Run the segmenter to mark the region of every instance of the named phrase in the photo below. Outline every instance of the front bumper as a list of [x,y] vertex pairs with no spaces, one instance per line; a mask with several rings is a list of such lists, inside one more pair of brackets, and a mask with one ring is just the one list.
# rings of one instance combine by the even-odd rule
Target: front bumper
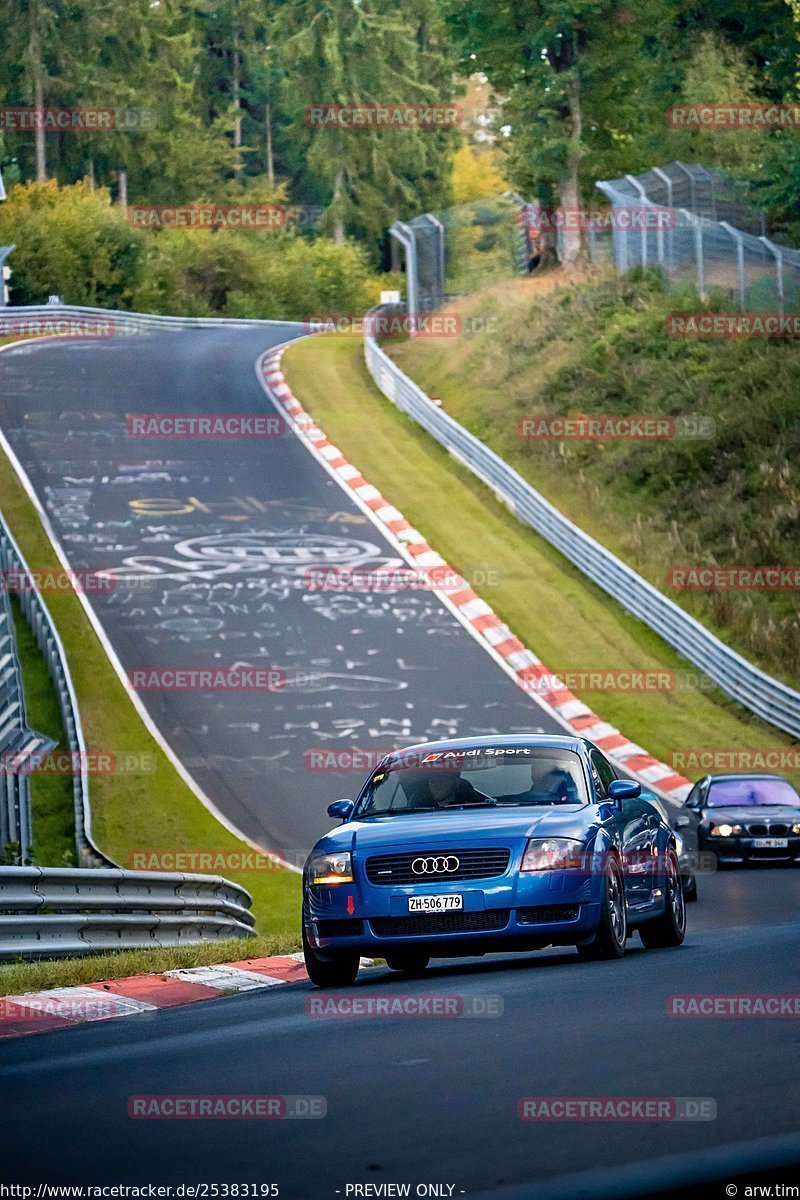
[[736,863],[753,862],[800,862],[800,836],[791,835],[786,838],[787,846],[767,848],[754,845],[756,839],[751,833],[724,838],[707,836],[698,838],[699,851],[709,851],[716,855],[718,862]]
[[[601,911],[598,878],[564,870],[531,875],[510,874],[500,878],[419,886],[371,886],[362,877],[354,885],[312,886],[306,890],[303,917],[307,938],[314,949],[326,954],[357,951],[376,958],[400,949],[423,950],[435,957],[481,954],[491,950],[540,948],[552,944],[574,944],[590,937],[597,927]],[[464,908],[441,913],[413,914],[408,911],[409,896],[459,894]]]

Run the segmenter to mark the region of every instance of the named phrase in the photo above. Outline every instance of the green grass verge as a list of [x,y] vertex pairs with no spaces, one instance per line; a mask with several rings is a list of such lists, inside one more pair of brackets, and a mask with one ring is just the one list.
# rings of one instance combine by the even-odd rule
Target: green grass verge
[[[325,336],[295,344],[285,353],[284,364],[290,386],[333,441],[391,503],[397,506],[450,564],[469,576],[481,570],[495,572],[487,585],[476,589],[521,639],[554,671],[617,670],[668,670],[697,675],[651,631],[625,612],[535,533],[518,522],[479,480],[453,460],[434,440],[378,393],[364,365],[362,347],[356,339]],[[588,691],[580,697],[652,754],[670,763],[672,751],[690,748],[769,748],[789,746],[791,741],[726,700],[718,691],[707,691],[681,676],[685,686],[658,692]]]
[[[223,828],[198,800],[143,725],[129,697],[111,665],[74,591],[50,591],[45,598],[64,644],[78,698],[88,752],[149,755],[156,768],[144,775],[94,774],[90,779],[93,836],[102,850],[123,866],[129,866],[135,850],[198,851],[248,851],[242,842]],[[243,885],[251,894],[259,934],[287,938],[289,946],[299,947],[300,876],[285,870],[269,869],[262,871],[225,871],[226,876]],[[58,572],[61,568],[36,512],[10,464],[3,456],[0,460],[0,507],[32,571]],[[30,713],[33,725],[37,711],[34,703]],[[10,969],[0,966],[0,977]]]
[[75,986],[136,975],[286,954],[297,951],[297,940],[292,933],[206,943],[199,945],[165,949],[130,950],[71,959],[12,963],[4,965],[0,971],[0,995],[15,995],[57,987]]
[[[33,772],[30,777],[32,843],[30,857],[33,863],[52,866],[78,866],[75,844],[73,788],[71,775],[47,774]],[[20,662],[28,724],[35,730],[50,737],[61,749],[67,746],[56,692],[31,628],[24,617],[18,599],[12,594],[10,598]]]
[[[800,562],[800,348],[793,339],[675,337],[665,331],[668,313],[731,308],[728,300],[703,304],[695,293],[668,290],[657,277],[638,276],[589,277],[569,285],[561,275],[508,282],[485,289],[451,306],[463,315],[465,334],[456,338],[421,338],[387,347],[394,360],[429,394],[439,395],[446,411],[495,450],[564,513],[752,661],[794,687],[800,679],[800,624],[796,591],[722,591],[711,593],[670,590],[667,567],[700,564],[794,565]],[[525,440],[518,435],[518,421],[536,414],[550,417],[644,415],[675,419],[694,414],[707,420],[709,436],[629,441]]]

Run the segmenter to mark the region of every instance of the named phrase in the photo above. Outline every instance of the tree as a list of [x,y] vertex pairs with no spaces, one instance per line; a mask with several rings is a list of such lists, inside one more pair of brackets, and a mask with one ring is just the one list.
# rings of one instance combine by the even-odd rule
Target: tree
[[410,128],[376,128],[348,130],[332,125],[308,126],[305,111],[317,105],[369,106],[423,103],[445,105],[452,96],[452,81],[437,34],[437,12],[430,0],[417,0],[409,5],[368,0],[331,0],[322,7],[316,0],[293,0],[279,10],[276,28],[281,42],[285,77],[282,100],[292,119],[291,131],[304,155],[310,189],[321,186],[325,194],[327,224],[339,244],[347,231],[378,239],[398,215],[408,215],[445,196],[453,132]]
[[[577,208],[593,183],[629,152],[637,134],[658,119],[647,80],[660,29],[668,18],[668,5],[642,0],[634,14],[622,0],[513,0],[509,4],[490,0],[445,0],[449,25],[461,50],[462,68],[465,72],[484,71],[497,92],[505,96],[504,115],[512,130],[508,145],[511,178],[519,189],[548,204],[555,194],[562,209]],[[582,254],[579,230],[564,233],[564,259],[574,264]]]

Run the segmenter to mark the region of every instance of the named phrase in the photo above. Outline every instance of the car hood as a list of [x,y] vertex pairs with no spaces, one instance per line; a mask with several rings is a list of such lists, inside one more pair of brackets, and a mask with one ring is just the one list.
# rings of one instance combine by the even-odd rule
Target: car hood
[[353,849],[362,853],[427,848],[431,849],[490,842],[507,844],[533,836],[562,836],[584,840],[599,817],[595,806],[565,805],[556,808],[482,809],[473,811],[439,812],[351,821],[336,829],[318,844],[318,851]]
[[760,820],[766,820],[788,824],[800,822],[800,807],[786,806],[759,806],[714,807],[703,809],[702,820],[716,824],[733,824],[745,822],[756,822]]

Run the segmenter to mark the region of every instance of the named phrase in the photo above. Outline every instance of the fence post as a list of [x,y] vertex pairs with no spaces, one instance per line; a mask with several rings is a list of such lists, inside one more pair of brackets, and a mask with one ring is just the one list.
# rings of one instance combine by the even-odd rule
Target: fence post
[[702,231],[702,223],[701,218],[691,214],[694,223],[695,233],[695,248],[697,271],[697,283],[698,293],[704,297],[705,291],[704,252],[703,248]]
[[[673,245],[671,237],[667,240],[668,250],[665,255],[665,242],[663,230],[659,223],[658,236],[658,243],[659,263],[665,269],[667,274],[671,274],[673,263]],[[673,210],[673,182],[663,169],[655,167],[651,170],[665,183],[667,194],[667,207],[671,214]],[[668,228],[669,233],[673,232]]]
[[[639,195],[642,208],[646,207],[647,203],[647,195],[643,186],[635,176],[628,174],[624,178],[635,187]],[[641,233],[641,264],[642,268],[646,268],[647,264],[647,233],[643,221]]]
[[390,234],[396,238],[405,249],[406,257],[407,295],[408,293],[407,312],[412,315],[411,336],[414,336],[413,322],[419,313],[419,303],[417,279],[416,242],[410,227],[404,222],[397,221],[390,227]]
[[676,159],[673,165],[679,169],[685,174],[689,181],[690,197],[690,208],[692,211],[696,210],[696,200],[695,177],[685,164]]
[[442,222],[431,213],[424,214],[435,226],[437,233],[438,264],[439,268],[438,293],[436,307],[440,307],[444,303],[444,299],[446,294],[446,267],[445,244],[445,228]]
[[761,236],[759,240],[762,242],[773,255],[775,259],[776,281],[776,287],[778,298],[779,315],[784,315],[785,309],[785,298],[783,268],[783,255],[780,247],[776,245],[765,236]]
[[735,241],[737,249],[736,253],[737,261],[737,288],[740,307],[744,310],[746,305],[746,285],[743,235],[736,229],[726,222],[722,221],[720,225]]

